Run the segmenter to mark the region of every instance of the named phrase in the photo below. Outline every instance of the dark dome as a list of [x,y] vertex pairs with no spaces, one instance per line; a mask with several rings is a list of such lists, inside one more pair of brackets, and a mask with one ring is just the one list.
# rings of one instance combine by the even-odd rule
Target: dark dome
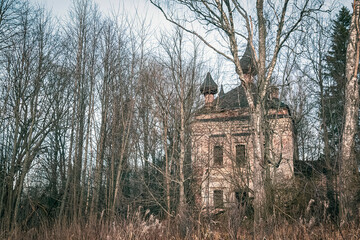
[[246,49],[241,59],[240,58],[240,63],[242,70],[244,74],[249,74],[253,75],[253,76],[257,74],[257,68],[255,63],[254,54],[249,42],[248,43]]
[[204,81],[200,87],[200,92],[203,94],[216,94],[218,91],[218,86],[214,81],[211,76],[209,72],[208,72]]

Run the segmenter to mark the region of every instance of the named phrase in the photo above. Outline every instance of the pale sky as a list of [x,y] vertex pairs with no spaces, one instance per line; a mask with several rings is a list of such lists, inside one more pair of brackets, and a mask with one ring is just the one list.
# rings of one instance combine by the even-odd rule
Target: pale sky
[[[149,0],[93,0],[98,6],[101,12],[106,15],[112,12],[126,13],[130,18],[138,14],[141,16],[146,16],[151,22],[153,26],[168,26],[170,25],[165,19],[160,11],[155,7],[151,4]],[[64,19],[68,16],[68,12],[72,5],[72,0],[29,0],[29,1],[38,3],[46,8],[46,9],[51,10],[54,15],[60,19]],[[326,4],[334,1],[344,5],[350,9],[352,4],[353,0],[325,0]],[[255,0],[244,0],[248,6],[255,4]]]
[[[125,8],[126,12],[130,13],[134,12],[135,15],[135,9],[138,9],[139,11],[146,12],[146,8],[152,11],[156,9],[151,5],[149,1],[145,0],[93,0],[99,7],[102,13],[106,13],[110,12],[114,10],[120,9],[120,10]],[[44,6],[48,9],[52,9],[52,11],[56,16],[61,17],[66,15],[72,4],[72,0],[29,0],[33,2],[37,2]]]
[[[166,29],[171,29],[171,24],[167,21],[159,10],[151,4],[149,0],[93,0],[98,6],[100,11],[104,15],[109,15],[112,13],[124,13],[130,17],[130,19],[138,14],[139,16],[147,18],[147,23],[151,23],[153,30]],[[71,8],[73,0],[29,0],[30,2],[37,3],[49,10],[52,11],[53,15],[57,17],[61,20],[65,20],[67,18],[70,7]],[[324,0],[328,4],[334,1],[339,4],[344,5],[352,12],[351,7],[353,0]],[[247,6],[255,5],[255,0],[243,0]],[[219,75],[220,79],[218,81],[219,83],[224,82]],[[207,55],[210,53],[216,55],[210,51]]]
[[[102,14],[106,15],[118,12],[127,14],[130,18],[138,14],[141,16],[146,16],[153,24],[157,25],[168,24],[163,16],[159,11],[159,10],[152,5],[149,0],[94,0]],[[51,10],[54,16],[58,17],[59,19],[63,19],[67,17],[70,8],[71,8],[73,0],[29,0],[29,1],[37,3],[49,10]]]
[[[126,12],[130,14],[132,13],[135,14],[135,9],[144,13],[148,12],[148,14],[153,15],[155,14],[160,17],[159,11],[155,7],[150,4],[149,0],[94,0],[98,5],[102,13],[106,13],[110,11],[115,10],[119,8],[121,9],[125,8]],[[32,2],[37,2],[44,5],[48,9],[52,9],[53,13],[57,16],[61,17],[66,15],[72,3],[72,0],[29,0]],[[338,0],[338,2],[343,4],[350,9],[352,4],[353,0]],[[326,0],[326,2],[331,2],[328,0]],[[246,1],[249,3],[250,1]]]

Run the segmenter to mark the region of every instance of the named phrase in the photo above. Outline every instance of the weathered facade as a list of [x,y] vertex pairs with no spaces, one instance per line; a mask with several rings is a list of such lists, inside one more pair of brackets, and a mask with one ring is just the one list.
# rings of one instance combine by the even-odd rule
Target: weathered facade
[[[192,127],[192,156],[194,173],[197,178],[197,188],[199,189],[196,200],[198,206],[202,206],[202,209],[223,209],[242,202],[252,197],[252,176],[254,156],[252,141],[252,135],[248,105],[246,99],[244,89],[239,86],[226,93],[221,89],[218,97],[214,98],[219,88],[208,73],[200,89],[201,93],[205,96],[205,105],[196,115]],[[286,184],[293,176],[293,126],[288,107],[279,101],[278,88],[274,88],[269,96],[267,104],[265,141],[266,157],[267,177],[275,184]]]

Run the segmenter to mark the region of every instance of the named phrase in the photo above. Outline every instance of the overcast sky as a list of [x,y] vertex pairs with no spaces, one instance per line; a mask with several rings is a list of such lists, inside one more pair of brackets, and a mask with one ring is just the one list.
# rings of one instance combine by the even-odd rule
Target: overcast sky
[[[93,0],[98,5],[99,9],[102,13],[106,15],[118,12],[127,14],[130,18],[138,14],[141,16],[147,16],[147,19],[151,20],[153,27],[160,26],[164,24],[169,25],[166,21],[164,17],[160,14],[158,9],[157,9],[151,4],[149,0]],[[68,15],[69,9],[71,8],[73,0],[29,0],[39,4],[52,12],[54,16],[58,17],[60,20],[64,20]]]
[[[101,12],[106,15],[107,14],[114,13],[118,11],[120,13],[126,13],[130,18],[138,14],[141,16],[147,16],[147,19],[149,19],[153,28],[164,27],[170,26],[158,9],[151,4],[149,0],[93,0],[98,6]],[[69,9],[71,8],[73,0],[29,0],[29,1],[38,3],[42,6],[45,6],[46,9],[51,10],[53,14],[61,20],[65,20],[68,15]],[[325,0],[325,2],[329,3],[333,1],[343,4],[350,9],[353,0]],[[250,6],[254,4],[255,0],[243,0],[245,4]]]
[[[135,8],[145,13],[148,8],[150,12],[151,11],[155,10],[147,0],[94,0],[100,8],[101,12],[106,13],[119,9],[125,9],[129,14],[134,13],[135,15]],[[72,4],[72,0],[30,0],[39,3],[43,5],[48,9],[52,9],[52,11],[56,16],[61,17],[67,15],[68,11]]]
[[[152,15],[155,13],[157,17],[160,15],[157,9],[150,4],[149,0],[94,0],[98,5],[103,13],[106,13],[119,8],[121,9],[125,9],[127,13],[131,14],[131,13],[135,14],[135,9],[144,13],[148,12],[148,14]],[[52,9],[53,13],[58,16],[61,17],[66,15],[72,3],[72,0],[29,0],[33,2],[37,2],[44,5],[48,9]],[[351,7],[352,0],[338,0],[338,2],[343,4],[349,8]],[[330,2],[330,0],[326,0],[326,2]],[[246,2],[251,2],[250,0]]]
[[[154,30],[167,28],[171,28],[170,22],[169,24],[165,19],[160,11],[151,4],[149,0],[93,0],[98,6],[101,12],[105,15],[118,12],[120,13],[124,13],[130,17],[130,19],[138,14],[140,16],[147,16],[147,19],[149,19],[148,24],[151,20],[151,25]],[[64,20],[67,18],[70,7],[71,8],[73,0],[28,0],[32,2],[36,2],[52,12],[54,16],[58,17],[60,20]],[[337,3],[343,4],[350,9],[352,4],[353,0],[337,0]],[[243,0],[246,5],[250,6],[255,4],[255,0]],[[334,0],[326,0],[326,4],[331,2]],[[219,79],[221,83],[223,81]]]

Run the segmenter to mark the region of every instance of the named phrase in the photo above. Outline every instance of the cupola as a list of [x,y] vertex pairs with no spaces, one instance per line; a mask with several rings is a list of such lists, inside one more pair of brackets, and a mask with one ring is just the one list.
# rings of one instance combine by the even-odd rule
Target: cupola
[[214,93],[215,95],[218,91],[218,86],[214,81],[212,78],[210,73],[208,72],[204,81],[200,87],[200,92],[204,95],[205,99],[205,107],[211,107],[212,104],[214,100]]
[[257,75],[257,70],[255,58],[255,55],[251,47],[249,41],[246,48],[246,49],[241,59],[240,58],[240,63],[243,73],[245,76],[247,82],[251,82],[253,76]]

